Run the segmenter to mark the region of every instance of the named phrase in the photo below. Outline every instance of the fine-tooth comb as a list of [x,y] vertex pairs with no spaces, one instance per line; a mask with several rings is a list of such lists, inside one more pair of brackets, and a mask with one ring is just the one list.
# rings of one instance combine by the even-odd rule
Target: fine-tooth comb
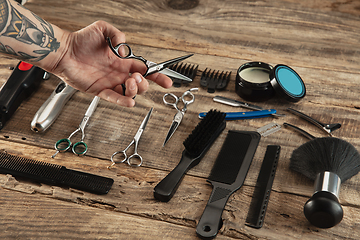
[[78,171],[67,169],[66,167],[54,164],[39,161],[23,157],[15,156],[4,152],[0,152],[0,173],[31,179],[42,183],[61,186],[69,187],[97,194],[106,194],[110,189],[114,181],[113,179],[100,176]]
[[218,71],[209,69],[208,71],[207,67],[202,74],[201,76],[200,85],[203,87],[207,87],[208,89],[207,91],[210,93],[214,93],[216,89],[217,90],[221,90],[225,89],[230,79],[231,71],[230,72],[226,72],[222,71],[221,74],[219,70]]
[[271,190],[276,171],[277,166],[279,158],[280,150],[280,145],[268,145],[257,180],[252,198],[245,225],[256,228],[261,228],[263,225],[265,217],[267,207],[270,197]]
[[[175,71],[193,80],[194,80],[195,77],[198,69],[198,65],[190,64],[185,63],[184,65],[182,61],[181,63],[177,63],[169,67],[170,69]],[[173,81],[173,86],[176,87],[181,87],[182,80],[174,77],[171,77]]]

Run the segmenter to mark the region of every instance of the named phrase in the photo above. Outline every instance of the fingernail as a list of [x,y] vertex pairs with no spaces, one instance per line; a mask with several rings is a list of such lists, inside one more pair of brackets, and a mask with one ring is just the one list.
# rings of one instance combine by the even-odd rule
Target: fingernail
[[132,90],[132,91],[136,89],[136,84],[134,83],[130,85],[129,89]]
[[138,83],[138,84],[142,81],[142,77],[140,75],[136,75],[135,78],[136,83]]

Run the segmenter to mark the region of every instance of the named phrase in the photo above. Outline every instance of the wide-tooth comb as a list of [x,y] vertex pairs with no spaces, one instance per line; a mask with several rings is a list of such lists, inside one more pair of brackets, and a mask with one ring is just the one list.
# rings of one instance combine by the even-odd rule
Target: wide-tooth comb
[[113,179],[91,174],[68,169],[66,167],[54,164],[39,161],[27,158],[16,156],[6,153],[0,152],[0,173],[27,178],[43,183],[53,185],[63,186],[81,190],[97,194],[106,194],[110,189],[114,181]]
[[208,89],[207,91],[210,93],[214,93],[216,89],[217,90],[221,90],[225,89],[227,85],[230,80],[231,72],[226,72],[222,71],[221,74],[219,70],[218,71],[209,69],[208,71],[207,67],[202,74],[201,76],[200,85],[203,87],[207,87]]
[[183,143],[185,149],[182,154],[182,157],[179,163],[154,189],[154,197],[159,200],[165,202],[169,201],[172,197],[176,191],[182,180],[187,171],[198,164],[207,151],[226,126],[225,118],[225,114],[221,112],[215,110],[210,110],[204,118],[199,123],[188,137]]
[[[175,71],[193,80],[194,80],[195,77],[198,69],[198,65],[193,64],[189,64],[181,62],[179,63],[177,63],[169,67],[170,69]],[[176,87],[181,87],[182,80],[180,79],[171,77],[173,81],[173,86]]]
[[245,179],[254,155],[261,137],[261,136],[258,132],[248,131],[229,131],[207,181],[211,183],[213,187],[211,195],[196,229],[198,236],[204,239],[210,239],[215,237],[222,226],[222,221],[221,217],[224,208],[230,195],[241,187]]

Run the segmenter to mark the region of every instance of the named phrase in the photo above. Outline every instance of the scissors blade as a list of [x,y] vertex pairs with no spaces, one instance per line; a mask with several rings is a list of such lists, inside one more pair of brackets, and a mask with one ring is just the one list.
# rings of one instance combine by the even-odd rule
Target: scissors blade
[[87,110],[85,114],[85,116],[90,117],[91,117],[94,112],[95,111],[97,106],[100,99],[100,97],[96,96],[95,96],[92,101]]
[[[153,108],[151,108],[148,113],[145,117],[140,126],[137,132],[134,137],[133,141],[130,143],[128,147],[132,145],[135,142],[136,145],[138,141],[139,141],[142,134],[143,133],[150,118],[150,116],[153,110]],[[125,151],[128,149],[123,150]]]
[[154,65],[148,64],[150,65],[148,70],[146,74],[143,76],[145,77],[151,74],[161,71],[166,68],[172,65],[182,61],[192,56],[193,56],[193,54],[189,54],[181,57],[176,58]]
[[[172,77],[185,81],[191,82],[194,81],[190,78],[179,73],[178,72],[168,68],[164,68],[163,70],[159,71],[161,73],[166,75],[170,77]],[[158,65],[154,62],[148,61],[148,64],[151,66],[153,66]]]
[[148,113],[141,124],[139,128],[139,131],[140,129],[145,130],[147,124],[149,120],[153,110],[153,106],[149,111]]
[[162,73],[170,77],[176,78],[184,81],[190,82],[194,81],[192,79],[177,72],[171,69],[167,68],[164,69],[159,72]]
[[93,114],[95,111],[97,106],[100,99],[100,97],[96,96],[95,96],[92,101],[87,110],[82,120],[82,121],[79,126],[80,128],[80,129],[84,130],[86,125],[90,118]]
[[163,144],[163,148],[165,145],[170,139],[180,124],[182,120],[184,115],[183,114],[182,112],[178,111],[175,115],[171,126],[170,127],[164,142]]

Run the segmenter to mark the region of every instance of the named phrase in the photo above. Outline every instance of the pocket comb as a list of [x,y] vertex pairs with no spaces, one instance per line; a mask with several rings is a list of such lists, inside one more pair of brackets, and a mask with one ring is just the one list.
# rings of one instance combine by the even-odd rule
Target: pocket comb
[[47,184],[68,187],[97,194],[106,194],[110,189],[114,181],[113,179],[100,176],[78,171],[67,169],[66,167],[54,164],[39,161],[23,157],[21,157],[2,152],[0,152],[0,173],[5,174],[10,174],[14,176],[23,177]]

